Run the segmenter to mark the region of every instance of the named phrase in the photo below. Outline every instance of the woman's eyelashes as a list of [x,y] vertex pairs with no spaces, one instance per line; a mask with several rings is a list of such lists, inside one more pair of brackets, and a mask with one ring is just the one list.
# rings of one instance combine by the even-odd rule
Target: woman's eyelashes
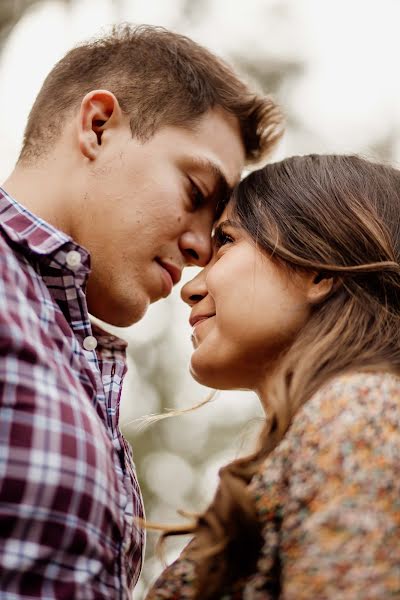
[[220,225],[215,228],[213,239],[216,252],[218,250],[222,247],[234,242],[234,240],[232,236],[228,234],[222,225]]

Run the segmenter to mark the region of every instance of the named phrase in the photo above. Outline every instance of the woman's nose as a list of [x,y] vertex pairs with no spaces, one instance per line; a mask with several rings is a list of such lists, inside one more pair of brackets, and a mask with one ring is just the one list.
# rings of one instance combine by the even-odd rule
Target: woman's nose
[[200,301],[207,295],[206,280],[206,268],[200,271],[197,275],[182,287],[181,294],[182,300],[187,304],[192,307]]

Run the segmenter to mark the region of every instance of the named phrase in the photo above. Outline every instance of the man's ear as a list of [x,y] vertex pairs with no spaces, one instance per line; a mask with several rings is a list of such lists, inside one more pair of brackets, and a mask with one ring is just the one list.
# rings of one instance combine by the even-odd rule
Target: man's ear
[[322,273],[314,273],[310,279],[307,291],[307,295],[308,299],[311,304],[317,304],[321,302],[327,298],[335,288],[337,284],[336,278],[326,275]]
[[103,133],[106,130],[120,123],[122,115],[121,109],[117,99],[114,94],[106,90],[94,90],[85,95],[82,101],[79,113],[78,124],[79,147],[82,154],[91,160],[96,158],[101,146]]

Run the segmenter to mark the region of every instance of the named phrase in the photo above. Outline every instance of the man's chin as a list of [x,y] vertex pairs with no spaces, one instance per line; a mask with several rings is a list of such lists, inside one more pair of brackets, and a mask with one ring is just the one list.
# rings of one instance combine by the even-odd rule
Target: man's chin
[[129,301],[119,302],[114,299],[105,300],[93,299],[90,303],[88,298],[88,308],[90,314],[104,322],[117,327],[127,327],[133,325],[143,318],[146,313],[149,303],[150,302],[135,302]]

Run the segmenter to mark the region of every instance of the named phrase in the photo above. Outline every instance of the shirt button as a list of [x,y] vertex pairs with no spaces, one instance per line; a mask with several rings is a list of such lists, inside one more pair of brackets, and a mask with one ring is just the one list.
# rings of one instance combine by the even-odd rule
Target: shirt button
[[95,337],[90,335],[83,339],[83,346],[85,350],[90,351],[95,350],[95,349],[97,346],[97,341]]
[[66,256],[66,260],[67,266],[73,270],[75,270],[80,266],[81,262],[81,256],[79,252],[75,250],[72,250],[68,252]]

